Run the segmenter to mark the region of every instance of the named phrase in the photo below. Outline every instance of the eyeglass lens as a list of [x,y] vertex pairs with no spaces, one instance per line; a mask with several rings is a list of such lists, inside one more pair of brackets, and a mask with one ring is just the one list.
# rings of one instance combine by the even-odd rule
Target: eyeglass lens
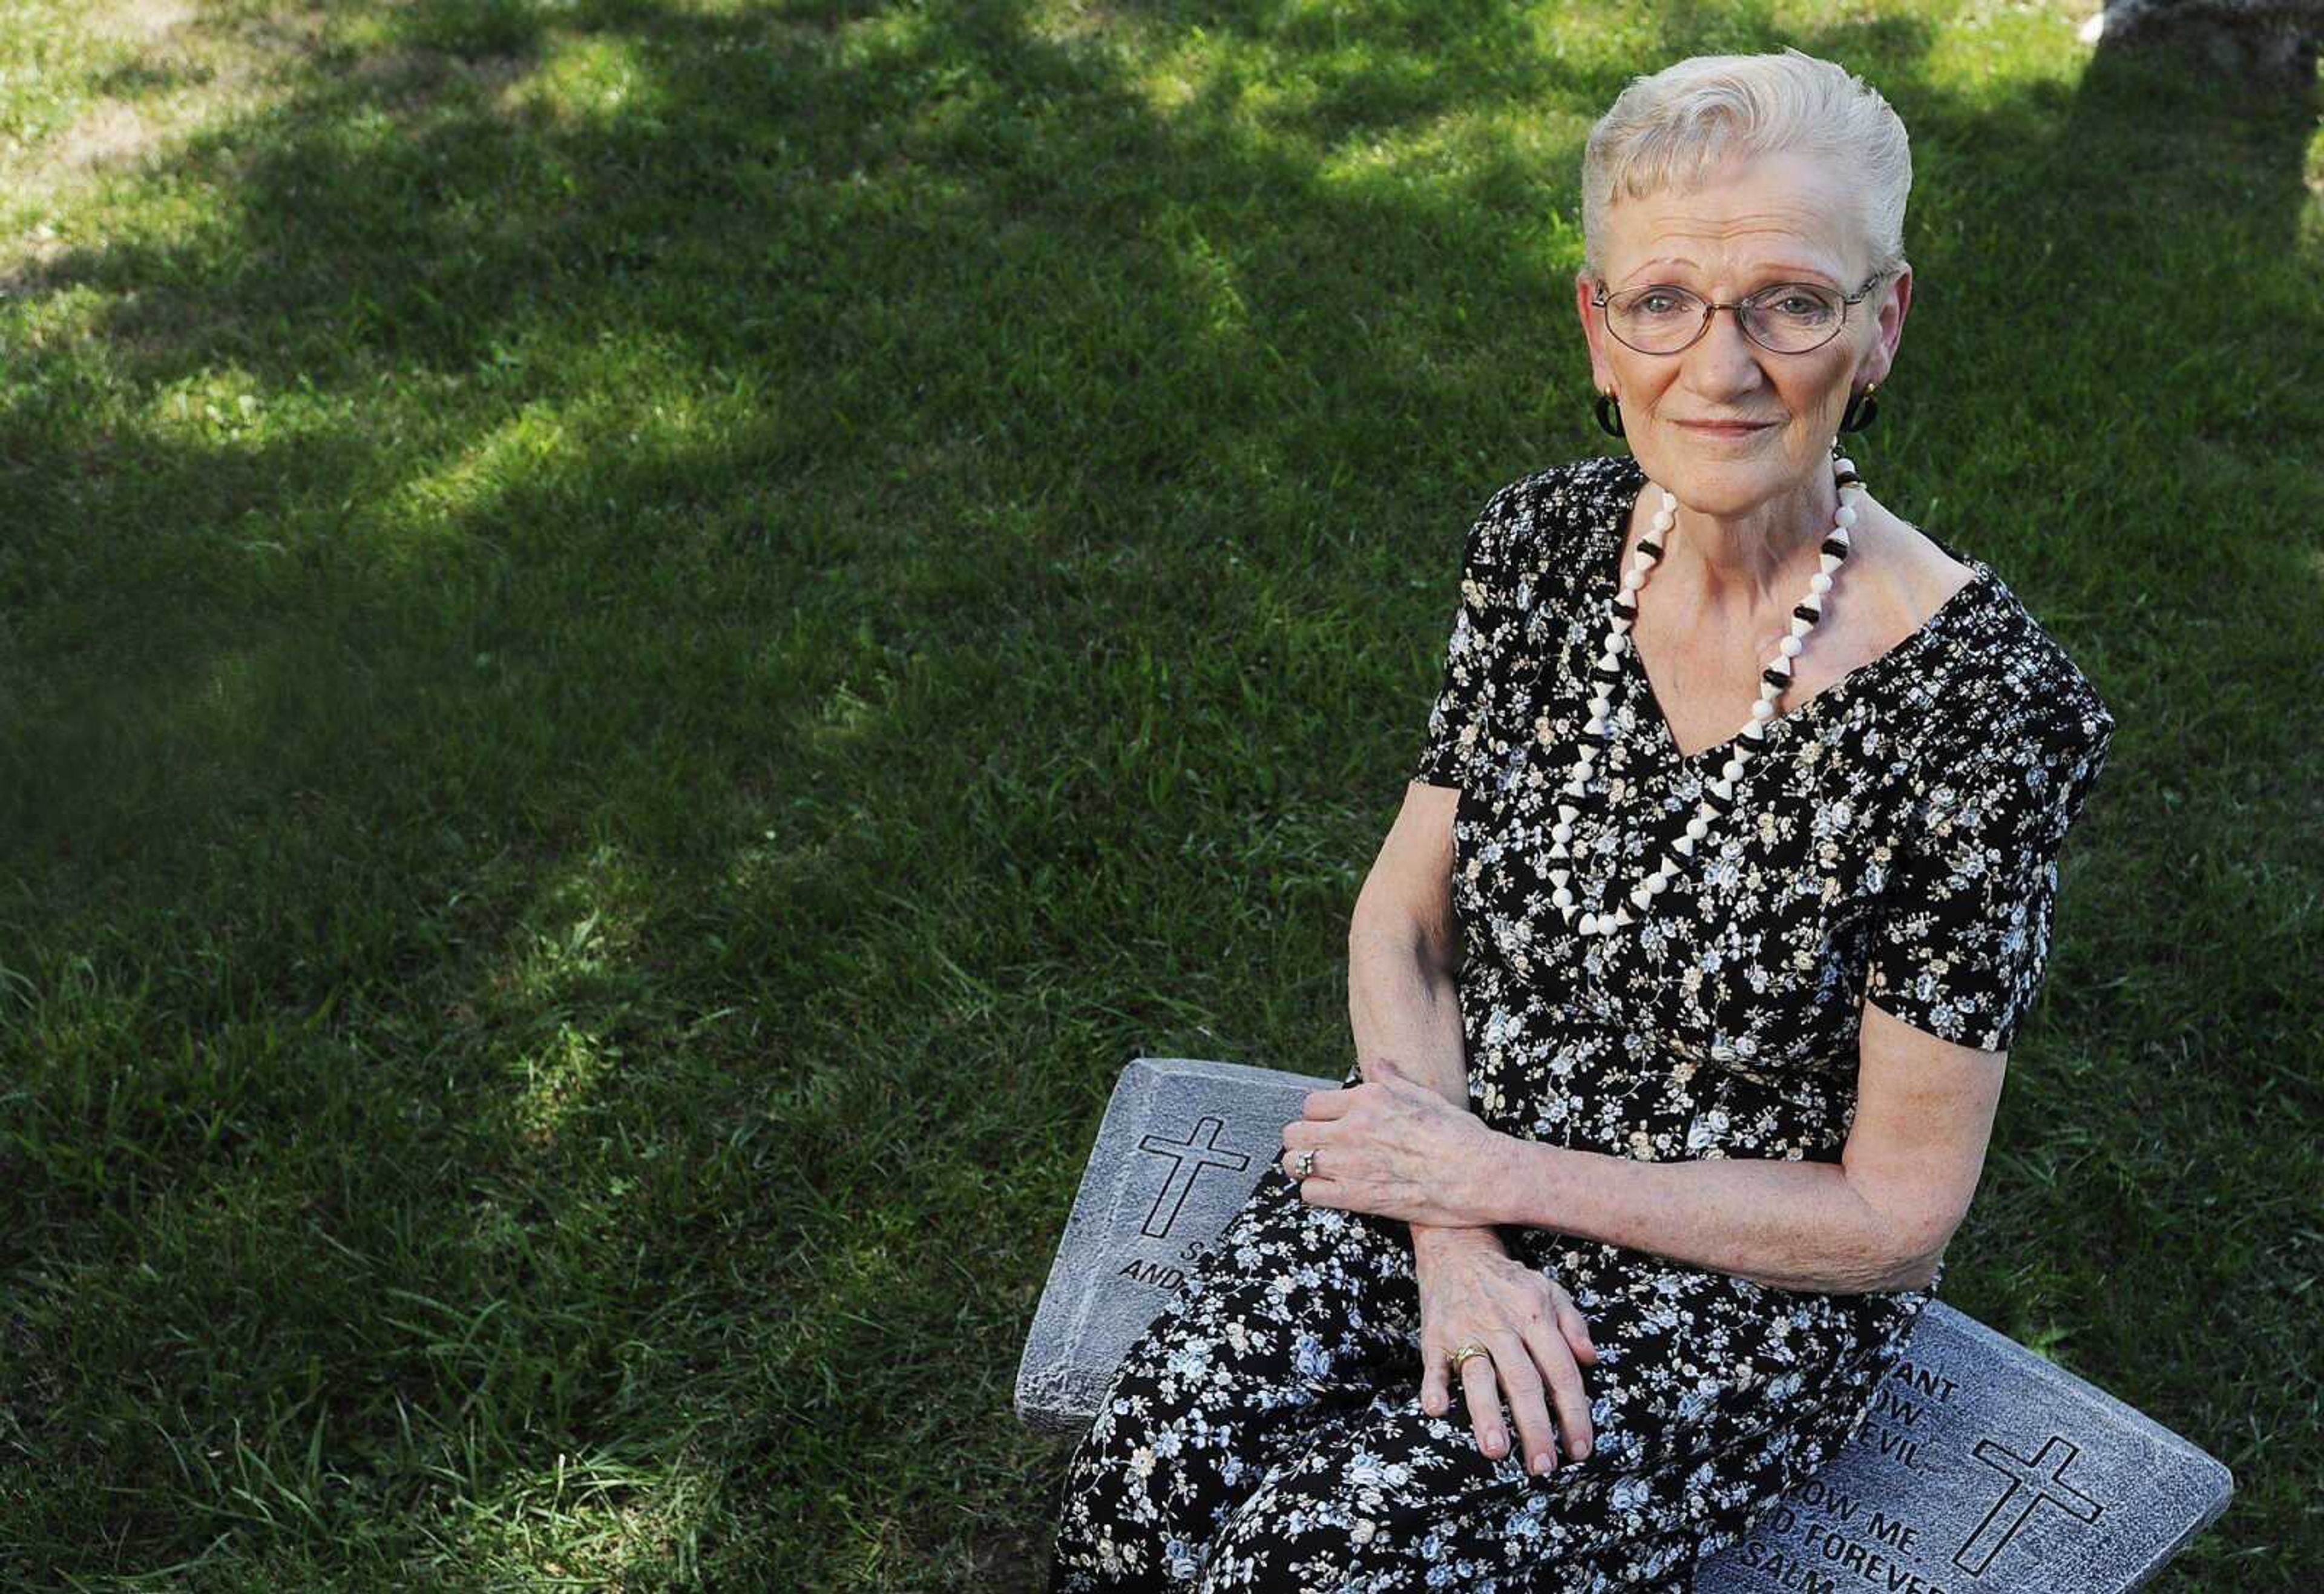
[[[1783,284],[1753,295],[1736,309],[1747,336],[1777,352],[1806,352],[1829,340],[1839,330],[1844,309],[1840,295],[1812,284]],[[1675,352],[1692,343],[1705,324],[1705,301],[1687,289],[1666,285],[1651,285],[1609,296],[1604,307],[1609,326],[1625,343],[1645,353]]]

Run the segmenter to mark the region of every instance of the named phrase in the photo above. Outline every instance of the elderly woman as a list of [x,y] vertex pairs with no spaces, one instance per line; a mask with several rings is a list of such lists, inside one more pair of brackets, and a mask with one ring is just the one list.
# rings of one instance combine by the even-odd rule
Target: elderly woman
[[1359,898],[1350,937],[1354,1066],[1283,1130],[1283,1154],[1119,1368],[1065,1478],[1052,1589],[1672,1590],[1849,1442],[1942,1275],[1944,1248],[1976,1190],[2009,1048],[2043,979],[2061,842],[2105,761],[2114,720],[2089,682],[1993,570],[1877,502],[1837,440],[1871,420],[1912,297],[1900,237],[1911,171],[1905,129],[1878,94],[1832,63],[1793,51],[1692,59],[1631,83],[1589,137],[1583,179],[1586,263],[1574,285],[1604,424],[1631,452],[1546,468],[1495,491],[1467,533],[1460,605],[1416,774]]

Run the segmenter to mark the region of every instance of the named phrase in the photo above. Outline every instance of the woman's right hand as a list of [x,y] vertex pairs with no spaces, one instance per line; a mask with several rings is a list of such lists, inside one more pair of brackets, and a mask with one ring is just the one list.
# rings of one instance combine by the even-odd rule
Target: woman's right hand
[[[1587,1322],[1565,1290],[1546,1274],[1512,1257],[1491,1228],[1415,1229],[1415,1265],[1420,1300],[1424,1366],[1421,1404],[1431,1415],[1443,1415],[1450,1405],[1448,1367],[1453,1350],[1473,1341],[1489,1353],[1465,1358],[1459,1376],[1480,1452],[1498,1460],[1509,1450],[1501,1414],[1505,1398],[1517,1424],[1528,1471],[1545,1474],[1556,1465],[1556,1435],[1564,1436],[1568,1459],[1586,1457],[1593,1443],[1580,1365],[1598,1361]],[[1553,1400],[1558,1416],[1554,1432],[1547,1408]]]

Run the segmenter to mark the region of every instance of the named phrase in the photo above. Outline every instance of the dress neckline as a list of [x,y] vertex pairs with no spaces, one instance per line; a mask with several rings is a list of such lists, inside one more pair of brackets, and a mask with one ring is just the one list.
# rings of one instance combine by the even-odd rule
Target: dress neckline
[[[1912,633],[1847,672],[1803,700],[1766,721],[1757,751],[1768,752],[1791,735],[1797,721],[1811,721],[1833,700],[1843,700],[1855,689],[1909,659],[1940,636],[1967,606],[1965,598],[1997,586],[1998,579],[1989,566],[1923,529],[1921,533],[1945,555],[1972,570],[1970,579],[1946,597]],[[1615,456],[1618,468],[1600,501],[1600,529],[1610,534],[1611,547],[1593,561],[1587,612],[1594,619],[1604,613],[1607,602],[1619,588],[1621,558],[1628,524],[1647,477],[1634,456]],[[1672,763],[1683,768],[1711,761],[1722,764],[1743,737],[1739,730],[1692,754],[1682,751],[1635,644],[1622,648],[1619,668],[1639,689],[1641,727],[1652,730]]]

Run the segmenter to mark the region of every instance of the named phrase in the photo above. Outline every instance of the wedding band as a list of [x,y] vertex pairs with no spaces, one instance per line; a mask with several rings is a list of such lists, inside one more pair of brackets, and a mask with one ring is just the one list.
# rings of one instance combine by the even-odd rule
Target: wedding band
[[1314,1175],[1315,1172],[1316,1150],[1313,1148],[1307,1148],[1301,1151],[1296,1161],[1297,1176],[1304,1179]]
[[1472,1356],[1489,1356],[1488,1348],[1482,1345],[1472,1341],[1461,1347],[1452,1353],[1449,1363],[1449,1373],[1457,1377],[1465,1360]]

